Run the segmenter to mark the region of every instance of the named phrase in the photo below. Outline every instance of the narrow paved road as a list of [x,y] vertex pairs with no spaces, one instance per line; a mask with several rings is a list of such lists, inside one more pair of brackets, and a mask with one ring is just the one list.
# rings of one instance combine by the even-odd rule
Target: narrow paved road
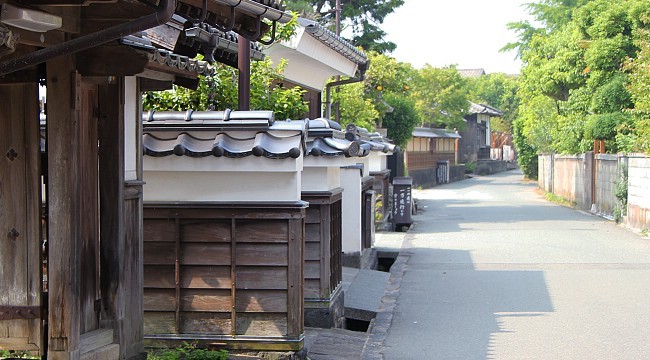
[[479,177],[431,189],[413,192],[424,211],[414,217],[415,225],[401,247],[410,256],[405,265],[391,323],[379,352],[385,360],[405,359],[650,359],[650,240],[600,218],[547,202],[536,190],[536,184],[524,182],[520,172],[513,171],[486,177]]

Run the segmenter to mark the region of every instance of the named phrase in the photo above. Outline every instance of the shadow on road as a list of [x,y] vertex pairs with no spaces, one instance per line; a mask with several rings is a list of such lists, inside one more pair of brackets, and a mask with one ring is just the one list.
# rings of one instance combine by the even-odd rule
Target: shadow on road
[[399,353],[400,344],[418,344],[411,347],[431,354],[431,359],[488,359],[492,357],[492,348],[495,335],[510,331],[501,325],[506,317],[538,317],[554,311],[544,276],[543,271],[476,270],[469,251],[423,248],[412,248],[413,252],[402,280],[402,292],[399,298],[400,308],[419,310],[398,312],[391,332],[398,335],[390,338],[395,344],[388,343],[390,350],[385,354],[387,359],[406,359],[415,354]]

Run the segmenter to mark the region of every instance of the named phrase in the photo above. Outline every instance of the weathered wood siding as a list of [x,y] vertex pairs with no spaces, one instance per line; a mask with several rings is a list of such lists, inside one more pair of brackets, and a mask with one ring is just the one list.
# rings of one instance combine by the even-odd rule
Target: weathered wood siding
[[305,222],[305,269],[304,296],[305,300],[312,299],[329,299],[342,280],[341,251],[341,188],[335,192],[309,193],[303,192],[302,199],[310,203]]
[[145,204],[144,217],[144,327],[146,336],[170,340],[189,334],[200,334],[225,341],[237,340],[239,336],[285,340],[284,345],[291,349],[297,347],[303,333],[303,270],[304,252],[303,241],[305,210],[302,202],[291,207],[277,208],[266,206],[190,205],[172,206]]
[[[0,85],[0,148],[0,306],[31,306],[40,308],[42,301],[41,263],[40,172],[40,155],[38,113],[38,87],[34,84]],[[32,319],[0,320],[0,349],[27,350],[38,353],[43,351],[41,321],[38,316]]]
[[[129,85],[123,84],[124,78],[116,84],[99,86],[100,132],[100,195],[101,257],[102,327],[112,327],[120,346],[120,359],[138,358],[144,351],[143,334],[142,253],[142,181],[125,182],[125,110],[121,103],[121,88]],[[141,179],[141,171],[135,176]],[[134,103],[138,99],[131,99]]]

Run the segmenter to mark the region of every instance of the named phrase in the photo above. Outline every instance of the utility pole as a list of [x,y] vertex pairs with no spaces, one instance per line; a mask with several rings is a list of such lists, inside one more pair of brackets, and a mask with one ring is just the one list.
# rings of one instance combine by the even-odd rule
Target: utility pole
[[340,0],[336,0],[335,11],[336,32],[336,36],[340,36],[341,26],[341,17],[340,19],[341,13],[341,2]]
[[[341,29],[341,0],[336,0],[335,7],[335,13],[336,35],[340,37]],[[337,102],[335,112],[335,118],[336,122],[340,123],[340,115],[339,102]],[[336,82],[340,81],[340,76],[336,75],[335,80]],[[339,92],[339,88],[337,86],[336,92]]]

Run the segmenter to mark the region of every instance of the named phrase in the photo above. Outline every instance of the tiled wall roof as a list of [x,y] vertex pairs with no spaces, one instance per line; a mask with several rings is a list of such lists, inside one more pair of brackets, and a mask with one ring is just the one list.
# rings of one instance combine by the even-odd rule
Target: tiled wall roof
[[148,112],[143,115],[143,150],[145,155],[156,157],[170,156],[207,157],[207,156],[237,158],[251,156],[264,157],[272,159],[298,158],[302,155],[305,144],[304,140],[306,131],[304,121],[274,121],[273,113],[269,111],[188,111],[184,112]]

